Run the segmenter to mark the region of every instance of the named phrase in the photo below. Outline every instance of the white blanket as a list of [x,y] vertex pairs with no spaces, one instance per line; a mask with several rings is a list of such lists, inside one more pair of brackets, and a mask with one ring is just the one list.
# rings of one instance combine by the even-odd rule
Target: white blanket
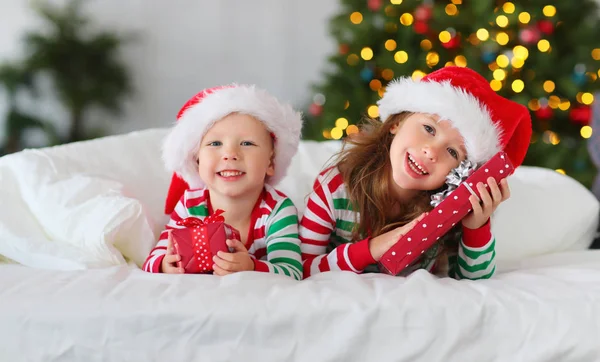
[[529,260],[518,266],[518,271],[502,273],[491,280],[474,282],[439,279],[420,270],[406,279],[379,275],[356,275],[352,273],[325,273],[301,282],[282,277],[260,273],[242,273],[224,277],[184,275],[153,275],[125,266],[83,271],[41,271],[16,265],[0,265],[0,349],[3,361],[317,361],[587,361],[598,361],[600,353],[600,251],[568,253]]

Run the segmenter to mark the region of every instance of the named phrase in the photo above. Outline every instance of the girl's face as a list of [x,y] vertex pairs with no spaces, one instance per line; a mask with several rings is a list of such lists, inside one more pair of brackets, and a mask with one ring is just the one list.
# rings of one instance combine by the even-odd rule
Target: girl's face
[[274,165],[272,161],[273,153],[273,141],[270,134],[262,122],[251,116],[245,114],[233,113],[216,122],[203,137],[198,153],[199,167],[199,175],[211,192],[216,192],[227,197],[243,196],[261,190],[264,186],[265,177],[274,175]]
[[390,131],[394,136],[390,150],[390,157],[392,172],[392,184],[397,195],[410,195],[413,191],[424,190],[435,190],[443,185],[450,170],[458,166],[460,162],[467,157],[463,139],[459,132],[448,121],[442,120],[437,115],[421,113],[414,113],[409,116],[401,123],[392,127]]

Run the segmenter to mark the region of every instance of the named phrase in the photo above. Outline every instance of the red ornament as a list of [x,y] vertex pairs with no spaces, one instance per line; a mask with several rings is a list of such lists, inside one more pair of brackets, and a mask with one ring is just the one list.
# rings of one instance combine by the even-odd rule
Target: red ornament
[[534,44],[538,42],[541,38],[541,34],[539,30],[537,28],[533,27],[529,27],[520,31],[519,36],[520,40],[525,43],[528,44]]
[[551,35],[554,31],[554,24],[549,20],[539,20],[536,25],[539,30],[543,33],[547,35]]
[[579,124],[583,126],[584,125],[588,125],[590,121],[591,117],[591,107],[583,105],[582,106],[578,106],[571,108],[569,115],[570,118],[573,123]]
[[348,53],[349,51],[349,46],[346,44],[340,44],[339,46],[339,50],[340,54],[344,55]]
[[320,116],[323,110],[323,108],[322,106],[315,103],[312,103],[309,108],[309,113],[314,116]]
[[415,33],[420,34],[425,34],[429,32],[429,28],[428,24],[422,21],[415,21],[413,25],[413,26]]
[[540,120],[548,120],[552,118],[554,113],[552,108],[548,106],[542,106],[536,111],[535,112],[535,116]]
[[415,10],[414,16],[417,21],[421,21],[426,22],[430,20],[432,16],[433,10],[431,6],[425,5],[420,5],[422,6],[418,6]]
[[369,9],[374,12],[378,11],[381,7],[383,2],[383,0],[367,0],[367,4]]
[[451,38],[448,42],[444,43],[442,43],[442,46],[447,49],[454,49],[460,46],[460,37],[457,33],[457,35]]

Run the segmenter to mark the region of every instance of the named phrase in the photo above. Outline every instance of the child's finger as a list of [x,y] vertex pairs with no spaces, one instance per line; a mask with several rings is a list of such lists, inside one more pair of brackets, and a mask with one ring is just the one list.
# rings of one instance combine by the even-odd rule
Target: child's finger
[[169,264],[173,264],[179,261],[180,260],[180,256],[176,254],[169,254],[164,257],[166,262]]
[[247,250],[243,243],[241,241],[233,239],[227,239],[226,242],[228,246],[234,249],[234,252],[246,252]]
[[481,183],[476,184],[479,191],[479,196],[482,202],[482,209],[485,210],[489,208],[493,207],[493,202],[490,194],[488,190],[483,183],[479,182]]
[[498,184],[496,182],[491,176],[488,180],[489,190],[491,194],[494,206],[495,206],[499,205],[502,200],[502,193],[500,189]]
[[482,206],[481,205],[478,199],[475,195],[471,195],[469,198],[469,200],[471,203],[473,213],[477,215],[478,214],[482,214],[483,212]]
[[233,270],[233,262],[227,261],[223,259],[216,255],[213,258],[213,262],[218,266],[223,269],[227,271],[229,271]]
[[231,262],[235,262],[236,256],[234,253],[229,253],[221,251],[218,251],[217,254],[218,257],[226,261]]
[[226,274],[231,274],[230,272],[220,267],[219,265],[215,264],[214,263],[213,268],[214,275],[221,276],[228,275]]
[[173,242],[172,237],[171,230],[168,230],[167,233],[168,236],[167,241],[167,255],[169,255],[174,254],[173,246]]
[[510,196],[510,189],[508,184],[508,180],[505,178],[500,182],[500,186],[502,194],[502,199],[503,201],[507,200]]

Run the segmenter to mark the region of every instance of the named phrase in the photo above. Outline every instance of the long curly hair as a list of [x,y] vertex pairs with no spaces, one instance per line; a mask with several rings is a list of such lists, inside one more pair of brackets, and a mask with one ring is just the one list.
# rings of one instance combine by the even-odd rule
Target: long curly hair
[[[390,158],[390,149],[394,136],[391,132],[392,127],[405,121],[412,113],[408,112],[403,112],[391,116],[383,122],[370,118],[366,119],[358,133],[353,134],[345,139],[341,150],[337,155],[335,163],[343,177],[344,183],[347,188],[351,205],[358,213],[353,232],[353,240],[358,240],[367,235],[375,237],[395,228],[406,224],[424,212],[433,209],[429,202],[432,194],[441,190],[421,191],[411,201],[400,203],[390,196],[392,168]],[[448,256],[457,250],[456,238],[461,236],[456,234],[457,227],[440,240],[436,257],[438,264],[446,262]]]

